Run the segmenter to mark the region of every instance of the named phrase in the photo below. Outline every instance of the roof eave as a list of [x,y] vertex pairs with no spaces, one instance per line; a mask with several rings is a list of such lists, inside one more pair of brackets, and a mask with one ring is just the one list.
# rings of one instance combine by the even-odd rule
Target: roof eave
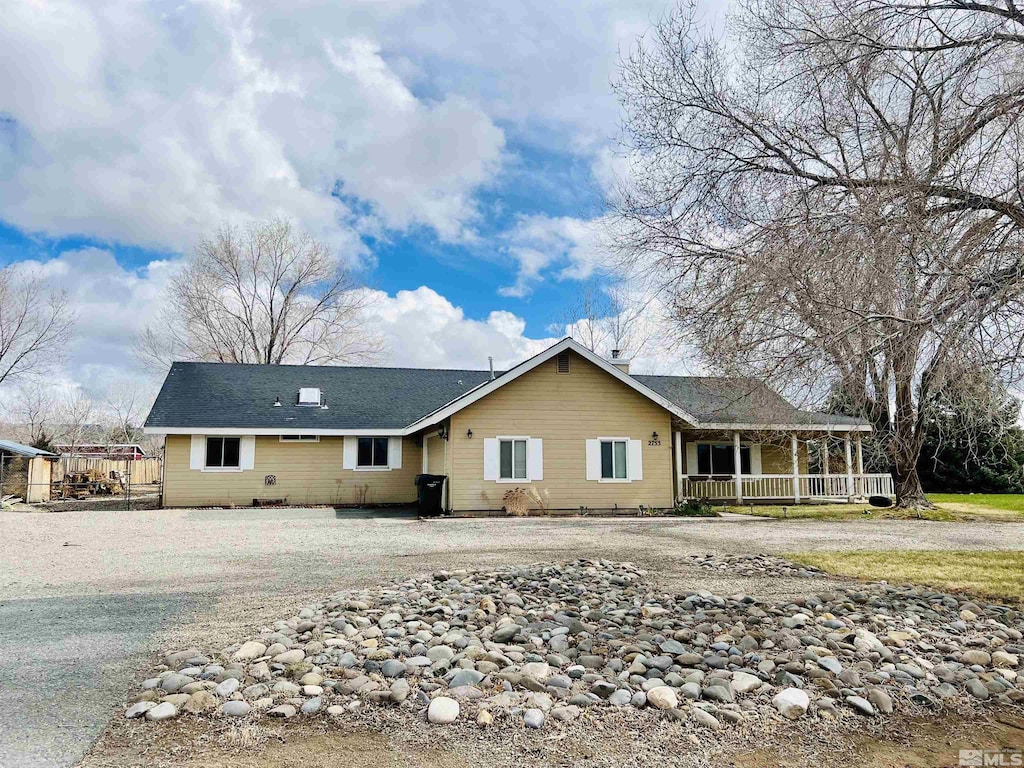
[[197,426],[185,427],[147,426],[142,429],[146,435],[188,435],[195,434],[232,436],[241,435],[269,436],[286,435],[352,436],[403,436],[409,434],[408,428],[345,428],[334,429],[330,428],[272,427],[247,427],[243,426],[221,427],[211,427]]
[[719,422],[707,422],[697,425],[701,429],[730,430],[743,430],[754,431],[758,430],[781,431],[849,432],[872,432],[872,427],[868,424],[841,424],[785,423],[759,423],[753,422],[741,423]]

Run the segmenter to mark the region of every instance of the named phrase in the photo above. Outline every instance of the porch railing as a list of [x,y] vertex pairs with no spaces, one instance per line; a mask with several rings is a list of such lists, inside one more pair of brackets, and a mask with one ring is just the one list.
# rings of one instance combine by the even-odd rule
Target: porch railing
[[[874,495],[894,496],[893,482],[890,474],[855,474],[851,477],[843,475],[802,474],[795,476],[801,500],[831,499],[835,500]],[[794,475],[762,475],[741,475],[742,498],[746,500],[794,499]],[[680,498],[736,499],[736,476],[682,476],[680,484]]]

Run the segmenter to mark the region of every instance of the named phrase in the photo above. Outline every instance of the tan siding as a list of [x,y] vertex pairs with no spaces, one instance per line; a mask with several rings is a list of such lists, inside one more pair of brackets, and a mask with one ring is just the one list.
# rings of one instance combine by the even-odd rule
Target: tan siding
[[[772,444],[762,444],[761,452],[762,456],[762,474],[792,474],[792,466],[791,449],[789,445],[784,446]],[[808,451],[806,442],[802,441],[798,444],[798,462],[801,474],[808,474]]]
[[[569,374],[557,374],[554,358],[451,417],[449,449],[451,468],[451,506],[456,510],[500,509],[503,505],[502,495],[516,485],[483,480],[484,438],[506,435],[525,435],[543,440],[544,480],[518,484],[533,491],[547,509],[635,507],[641,504],[661,508],[672,504],[672,467],[669,413],[578,355],[572,353]],[[586,440],[606,436],[622,436],[642,441],[643,480],[630,483],[602,483],[586,480]],[[660,446],[647,445],[654,431],[659,432]],[[466,429],[473,429],[473,438],[466,438]]]
[[447,470],[445,463],[445,450],[446,442],[435,435],[425,438],[425,443],[427,450],[428,465],[426,470],[428,474],[446,474]]
[[[318,443],[282,443],[277,436],[260,436],[256,438],[254,470],[239,472],[204,472],[189,469],[190,435],[167,436],[165,460],[166,464],[164,497],[166,506],[251,505],[254,498],[286,498],[289,504],[367,504],[412,502],[416,500],[415,475],[421,471],[422,453],[414,440],[407,438],[403,441],[401,470],[363,472],[342,469],[343,437],[322,437]],[[268,474],[276,475],[276,485],[267,487],[263,481]]]

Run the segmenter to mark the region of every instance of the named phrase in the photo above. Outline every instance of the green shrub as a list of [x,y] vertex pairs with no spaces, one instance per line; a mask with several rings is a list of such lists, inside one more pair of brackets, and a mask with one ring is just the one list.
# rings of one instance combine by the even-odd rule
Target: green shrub
[[671,511],[672,515],[691,517],[718,517],[719,515],[714,509],[708,499],[689,499],[677,503]]

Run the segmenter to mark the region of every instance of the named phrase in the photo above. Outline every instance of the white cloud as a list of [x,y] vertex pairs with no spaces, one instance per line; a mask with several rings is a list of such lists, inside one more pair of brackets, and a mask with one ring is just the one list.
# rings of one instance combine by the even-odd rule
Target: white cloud
[[[412,291],[400,291],[394,296],[376,290],[369,305],[376,321],[374,325],[386,338],[386,356],[381,364],[412,367],[486,369],[488,356],[493,356],[496,369],[506,369],[538,353],[571,333],[573,324],[548,326],[545,330],[548,336],[535,338],[526,335],[526,320],[508,311],[492,311],[483,321],[467,318],[462,309],[429,287],[422,286]],[[624,350],[632,357],[631,370],[636,373],[671,375],[699,375],[704,372],[691,350],[673,343],[664,307],[659,302],[628,290],[623,294],[635,316],[631,337],[640,346],[639,350]],[[597,349],[598,354],[608,356],[611,348],[606,344]],[[608,325],[611,318],[597,318],[598,322]]]
[[138,271],[125,269],[116,260],[111,252],[95,247],[64,252],[58,257],[42,263],[27,261],[18,263],[15,268],[35,271],[51,288],[65,291],[75,316],[74,339],[56,354],[64,356],[62,367],[47,381],[60,389],[80,388],[92,397],[103,398],[110,388],[128,379],[143,381],[155,390],[160,381],[136,362],[132,348],[134,335],[157,318],[169,280],[179,266],[177,261],[154,261]]
[[535,339],[524,336],[526,321],[508,311],[492,311],[484,321],[467,318],[462,309],[426,285],[410,291],[400,291],[394,296],[376,290],[369,307],[376,320],[374,326],[385,338],[387,350],[385,364],[412,367],[486,369],[489,356],[493,356],[496,368],[505,368],[520,362],[554,343],[560,337]]
[[[448,240],[473,237],[477,211],[475,193],[500,175],[507,131],[523,142],[587,158],[600,157],[618,130],[618,107],[610,86],[619,58],[665,9],[665,0],[596,0],[585,4],[539,0],[466,4],[450,0],[373,3],[306,0],[297,6],[270,0],[192,3],[70,0],[9,0],[0,16],[0,46],[8,63],[0,96],[0,217],[22,230],[53,235],[81,234],[103,240],[187,250],[195,236],[222,221],[285,215],[353,255],[360,250],[357,233],[424,225]],[[725,0],[705,0],[710,11]],[[342,197],[331,195],[340,181]]]
[[[285,215],[351,254],[359,250],[358,231],[379,226],[402,229],[415,225],[431,226],[444,240],[463,237],[476,215],[472,193],[498,171],[505,135],[477,105],[460,93],[428,98],[416,96],[383,58],[378,42],[354,34],[341,13],[330,17],[327,3],[316,12],[324,25],[309,18],[268,19],[242,5],[105,3],[101,6],[69,1],[43,4],[14,0],[0,19],[0,46],[9,62],[0,100],[0,210],[4,219],[20,229],[52,235],[84,234],[95,238],[177,249],[188,248],[196,234],[224,221]],[[342,198],[332,195],[340,181]]]
[[[370,259],[359,235],[428,227],[445,241],[472,240],[482,214],[477,199],[480,189],[498,189],[511,152],[528,143],[589,161],[599,184],[607,188],[619,164],[607,148],[617,129],[618,107],[609,86],[619,55],[665,9],[665,0],[597,0],[587,3],[529,0],[511,3],[396,0],[384,3],[305,0],[297,5],[264,0],[243,3],[200,0],[191,3],[69,0],[10,0],[0,15],[0,48],[8,61],[0,94],[0,219],[26,232],[57,236],[80,234],[96,239],[188,252],[196,236],[224,222],[285,215],[353,259]],[[45,265],[53,280],[65,283],[79,309],[79,342],[71,351],[63,377],[95,393],[135,370],[130,339],[158,310],[167,276],[178,261],[156,261],[138,270],[123,268],[103,249],[65,252]],[[475,320],[432,289],[381,294],[377,310],[390,342],[392,365],[484,366],[490,353],[502,367],[523,359],[554,339],[527,337],[525,319],[501,310]],[[496,244],[516,267],[516,280],[499,292],[510,297],[527,297],[539,280],[584,280],[601,266],[600,219],[525,215]]]
[[522,298],[530,294],[535,283],[545,279],[544,271],[556,267],[554,277],[559,280],[569,279],[586,280],[603,264],[604,257],[601,236],[604,219],[585,220],[571,217],[552,217],[540,214],[519,217],[515,224],[504,236],[508,253],[517,264],[518,271],[515,283],[498,289],[499,295]]

